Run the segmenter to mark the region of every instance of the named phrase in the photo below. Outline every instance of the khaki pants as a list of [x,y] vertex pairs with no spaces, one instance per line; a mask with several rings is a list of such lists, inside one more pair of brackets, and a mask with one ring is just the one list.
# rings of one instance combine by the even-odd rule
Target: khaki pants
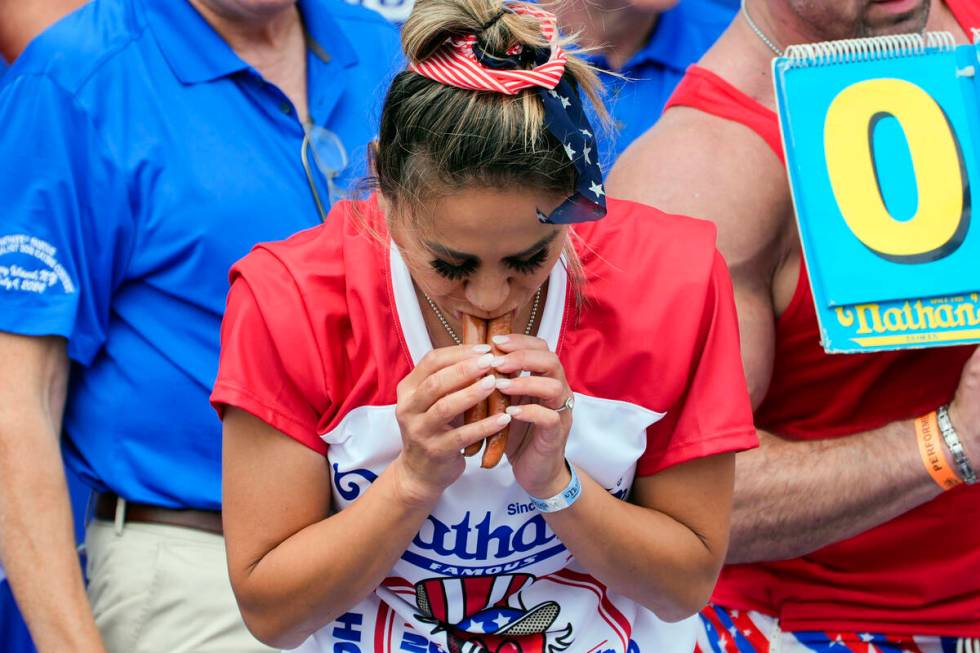
[[190,529],[152,524],[128,523],[117,532],[112,523],[93,519],[86,532],[88,593],[97,625],[109,653],[268,653],[273,650],[254,639],[244,627],[228,578],[224,541],[220,536]]

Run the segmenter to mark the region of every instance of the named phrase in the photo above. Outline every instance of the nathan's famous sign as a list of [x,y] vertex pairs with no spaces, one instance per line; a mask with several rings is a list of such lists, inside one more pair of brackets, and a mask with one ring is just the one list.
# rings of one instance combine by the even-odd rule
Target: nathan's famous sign
[[883,304],[861,304],[836,308],[834,314],[838,325],[849,333],[857,344],[866,348],[886,348],[907,345],[947,344],[952,341],[960,342],[969,339],[980,339],[980,294],[972,293],[968,296]]
[[948,33],[928,33],[795,46],[774,62],[774,76],[788,172],[824,348],[833,353],[950,345],[980,341],[980,227],[972,214],[980,179],[980,47],[956,46]]

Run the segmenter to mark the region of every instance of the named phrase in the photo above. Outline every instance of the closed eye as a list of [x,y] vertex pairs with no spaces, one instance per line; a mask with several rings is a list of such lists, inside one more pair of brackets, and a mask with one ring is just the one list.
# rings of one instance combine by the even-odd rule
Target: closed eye
[[518,272],[525,274],[530,274],[539,269],[547,259],[548,255],[548,247],[543,247],[535,253],[525,258],[512,258],[510,257],[503,259],[506,266]]
[[458,264],[451,263],[442,259],[436,258],[429,262],[433,270],[445,278],[451,280],[460,280],[472,274],[476,269],[478,264],[475,259],[467,259]]

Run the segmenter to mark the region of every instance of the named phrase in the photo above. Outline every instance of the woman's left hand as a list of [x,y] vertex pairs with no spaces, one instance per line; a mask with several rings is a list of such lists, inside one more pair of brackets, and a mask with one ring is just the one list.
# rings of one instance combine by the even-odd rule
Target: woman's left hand
[[[498,378],[497,389],[514,400],[508,411],[513,415],[507,452],[516,480],[530,495],[540,498],[549,498],[561,492],[571,479],[565,460],[565,448],[572,421],[572,410],[558,411],[572,394],[565,377],[562,365],[557,355],[549,350],[546,342],[539,338],[518,334],[510,334],[505,342],[495,342],[496,347],[506,353],[493,363],[494,369],[504,375],[517,374],[525,370],[531,375],[505,379]],[[530,401],[518,401],[521,397]]]

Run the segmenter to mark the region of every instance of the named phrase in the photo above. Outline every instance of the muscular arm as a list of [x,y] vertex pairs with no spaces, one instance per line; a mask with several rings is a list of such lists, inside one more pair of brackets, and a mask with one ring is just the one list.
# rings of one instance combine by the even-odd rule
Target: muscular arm
[[0,332],[0,554],[15,595],[39,651],[103,651],[84,589],[74,539],[71,510],[59,444],[69,365],[63,338],[24,337]]
[[807,442],[791,442],[760,431],[761,448],[737,455],[736,487],[731,547],[727,562],[740,563],[794,558],[858,534],[892,519],[938,496],[941,492],[925,470],[918,453],[912,422],[893,423],[881,429],[845,438]]
[[743,362],[753,405],[757,406],[766,394],[772,372],[775,336],[773,286],[777,271],[785,263],[794,244],[795,226],[786,220],[792,207],[787,190],[778,185],[786,180],[780,163],[759,139],[746,128],[682,108],[669,111],[655,127],[624,153],[611,173],[607,184],[610,195],[647,204],[669,213],[712,220],[718,227],[717,244],[729,267],[737,305]]
[[639,602],[667,621],[676,621],[694,614],[706,604],[717,579],[727,547],[734,461],[734,454],[722,454],[681,464],[650,477],[636,479],[632,494],[632,504],[616,499],[581,471],[584,493],[571,508],[545,515],[547,522],[581,565],[610,588]]
[[330,471],[325,458],[242,410],[229,408],[224,419],[223,483],[223,515],[231,579],[245,622],[256,637],[272,646],[294,648],[319,628],[335,619],[376,590],[409,544],[434,506],[435,500],[419,500],[402,480],[398,458],[346,509],[330,516]]
[[[745,128],[687,108],[668,111],[662,121],[623,155],[609,179],[609,194],[646,203],[670,212],[711,220],[718,226],[718,245],[730,268],[738,307],[743,361],[753,405],[757,407],[766,394],[771,379],[777,307],[784,308],[793,292],[798,251],[786,178],[781,165],[764,143]],[[731,541],[726,562],[733,563],[793,558],[863,532],[908,511],[940,494],[920,461],[911,421],[845,438],[806,442],[791,441],[760,431],[760,448],[737,455]]]

